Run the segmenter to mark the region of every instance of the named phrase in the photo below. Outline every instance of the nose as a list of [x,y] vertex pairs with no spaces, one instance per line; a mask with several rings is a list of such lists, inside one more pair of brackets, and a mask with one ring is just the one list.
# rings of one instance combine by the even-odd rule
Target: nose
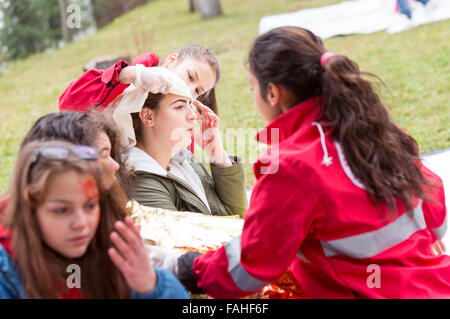
[[114,173],[118,171],[120,167],[119,163],[116,161],[111,157],[110,158],[110,166]]
[[72,222],[72,228],[76,230],[80,230],[86,227],[87,227],[87,217],[83,208],[79,208],[74,215],[74,218]]
[[188,113],[187,118],[189,122],[192,122],[196,120],[197,118],[197,113],[195,111],[193,106],[191,104],[188,108]]

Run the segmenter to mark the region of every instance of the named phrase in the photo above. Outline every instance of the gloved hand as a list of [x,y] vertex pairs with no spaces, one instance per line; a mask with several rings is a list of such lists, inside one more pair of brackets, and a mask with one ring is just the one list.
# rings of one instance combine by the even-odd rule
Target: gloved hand
[[165,68],[159,67],[145,67],[142,65],[136,65],[136,78],[133,86],[140,87],[146,89],[155,94],[160,93],[166,94],[169,93],[173,81],[174,74]]
[[145,67],[139,64],[135,66],[136,68],[136,78],[134,82],[134,87],[140,87],[150,92],[155,94],[160,93],[166,94],[170,93],[186,97],[190,100],[193,100],[192,95],[189,88],[185,82],[177,75],[165,68],[159,67]]
[[152,245],[145,244],[148,254],[151,266],[155,268],[159,268],[166,269],[172,272],[176,277],[178,273],[178,259],[183,253],[181,250],[173,248],[164,248]]

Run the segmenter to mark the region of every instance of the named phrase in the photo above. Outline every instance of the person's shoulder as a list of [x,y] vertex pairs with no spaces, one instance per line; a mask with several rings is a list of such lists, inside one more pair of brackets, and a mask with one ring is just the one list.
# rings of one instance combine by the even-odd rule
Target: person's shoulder
[[11,298],[18,298],[23,297],[23,290],[20,284],[21,280],[15,263],[4,247],[0,244],[0,299]]

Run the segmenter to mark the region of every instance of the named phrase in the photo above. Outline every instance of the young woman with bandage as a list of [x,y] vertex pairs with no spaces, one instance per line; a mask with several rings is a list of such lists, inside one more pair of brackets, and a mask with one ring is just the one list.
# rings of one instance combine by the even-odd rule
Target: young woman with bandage
[[[126,156],[128,165],[132,172],[134,178],[131,197],[143,205],[173,210],[198,212],[210,215],[243,215],[247,207],[245,188],[245,176],[242,162],[237,156],[229,157],[223,147],[219,129],[220,120],[218,116],[202,103],[193,100],[188,85],[174,74],[169,75],[169,94],[153,94],[147,89],[137,86],[126,92],[119,102],[114,107],[113,117],[122,132],[124,139],[128,140],[131,147]],[[211,157],[211,176],[201,162],[193,157],[187,148],[194,138]],[[200,121],[200,132],[194,132],[195,121]],[[194,103],[202,113],[202,116],[195,110]]]

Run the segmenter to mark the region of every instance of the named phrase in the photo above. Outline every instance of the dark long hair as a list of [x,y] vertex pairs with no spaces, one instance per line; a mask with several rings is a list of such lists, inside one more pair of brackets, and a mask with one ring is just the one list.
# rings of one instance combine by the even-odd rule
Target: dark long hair
[[[73,155],[62,161],[51,161],[40,158],[33,164],[34,156],[40,147],[51,146],[69,146],[74,145],[63,141],[48,141],[46,142],[29,142],[20,150],[16,163],[10,187],[10,199],[4,215],[5,224],[13,233],[12,246],[25,287],[26,297],[31,298],[58,298],[61,294],[66,292],[65,284],[67,275],[66,271],[68,264],[78,264],[82,270],[81,279],[81,293],[84,298],[131,298],[131,291],[122,274],[109,258],[107,251],[112,245],[109,237],[114,228],[114,223],[130,214],[126,206],[127,199],[124,193],[117,187],[107,190],[102,186],[102,172],[98,161],[81,160]],[[70,259],[60,255],[44,243],[36,217],[36,209],[45,199],[46,191],[50,178],[56,174],[69,171],[74,171],[80,174],[89,174],[95,181],[99,192],[100,218],[97,230],[86,252],[82,257],[75,259]]]
[[273,83],[282,85],[291,93],[297,104],[310,98],[318,96],[322,97],[321,119],[319,119],[326,128],[332,130],[332,137],[341,143],[347,161],[353,173],[362,183],[373,202],[386,204],[394,211],[398,198],[410,211],[414,204],[414,196],[426,198],[425,186],[430,185],[424,176],[418,164],[420,160],[416,141],[404,131],[394,124],[381,100],[370,82],[363,77],[369,76],[377,77],[369,73],[361,72],[357,64],[344,55],[337,55],[330,58],[324,67],[321,66],[321,56],[327,51],[319,38],[306,29],[294,27],[280,27],[272,30],[256,39],[250,52],[248,62],[250,72],[258,79],[262,97],[265,98],[268,84]]

